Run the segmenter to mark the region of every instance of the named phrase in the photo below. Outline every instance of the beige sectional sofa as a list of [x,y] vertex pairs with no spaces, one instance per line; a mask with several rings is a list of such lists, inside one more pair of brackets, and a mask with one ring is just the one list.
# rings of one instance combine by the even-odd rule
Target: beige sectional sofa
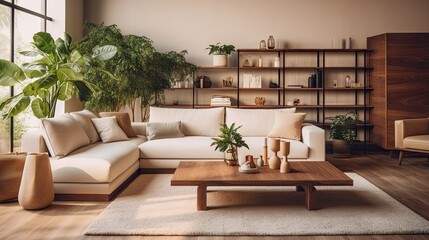
[[[96,142],[80,148],[59,159],[52,157],[51,164],[57,199],[76,199],[74,196],[80,196],[77,199],[109,200],[138,175],[143,170],[147,172],[155,172],[161,169],[175,169],[180,161],[189,160],[208,160],[219,161],[223,160],[223,153],[216,151],[210,145],[212,141],[211,138],[218,135],[220,124],[225,123],[229,124],[234,123],[238,126],[242,125],[240,132],[250,149],[239,149],[239,159],[243,159],[245,155],[251,154],[255,156],[261,155],[264,139],[274,123],[274,111],[291,111],[291,109],[270,110],[252,109],[217,108],[205,109],[179,109],[157,108],[153,107],[150,111],[150,117],[149,122],[169,122],[180,121],[184,137],[148,140],[146,136],[146,123],[138,122],[133,122],[132,127],[138,136],[129,140],[106,143]],[[301,141],[291,140],[291,152],[289,156],[289,160],[314,161],[325,161],[325,135],[324,130],[314,125],[304,124],[302,128],[302,136]],[[41,129],[23,134],[23,150],[29,152],[48,152]]]

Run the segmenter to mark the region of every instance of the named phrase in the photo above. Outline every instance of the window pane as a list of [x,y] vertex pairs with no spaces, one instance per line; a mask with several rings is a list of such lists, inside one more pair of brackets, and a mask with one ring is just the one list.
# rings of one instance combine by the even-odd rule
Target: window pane
[[21,7],[27,8],[28,9],[39,13],[44,14],[44,0],[15,0],[15,4]]
[[[43,26],[44,22],[41,18],[19,11],[15,11],[15,62],[18,64],[28,61],[28,58],[20,55],[19,52],[21,51],[30,49],[33,35],[38,32],[43,31]],[[37,128],[39,124],[39,120],[32,114],[31,108],[27,108],[26,110],[14,118],[14,151],[20,151],[21,142],[22,134],[30,128]],[[22,89],[22,85],[15,85],[15,94],[21,93]],[[30,82],[28,81],[23,83],[25,85]]]
[[[0,6],[0,17],[1,15],[0,22],[0,58],[3,59],[10,60],[11,56],[11,28],[10,30],[11,22],[11,8],[1,5]],[[7,120],[5,121],[0,118],[0,153],[9,152],[10,148],[10,140],[9,121]],[[0,87],[0,102],[1,102],[10,96],[10,87]]]

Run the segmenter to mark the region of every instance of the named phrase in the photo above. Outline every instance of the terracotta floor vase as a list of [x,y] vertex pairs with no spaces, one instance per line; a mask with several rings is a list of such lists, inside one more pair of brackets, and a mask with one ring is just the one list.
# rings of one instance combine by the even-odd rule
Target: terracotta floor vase
[[41,209],[46,207],[50,205],[54,199],[54,189],[51,169],[48,154],[46,153],[28,153],[25,163],[18,198],[19,203],[23,208],[28,210]]
[[6,202],[17,201],[18,195],[24,164],[26,157],[26,153],[8,153],[4,154],[0,154],[0,202]]

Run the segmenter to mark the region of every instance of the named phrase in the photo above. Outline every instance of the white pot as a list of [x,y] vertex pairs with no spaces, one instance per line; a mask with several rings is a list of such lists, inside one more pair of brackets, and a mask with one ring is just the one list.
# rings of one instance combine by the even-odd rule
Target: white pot
[[218,67],[226,67],[227,65],[227,55],[213,55],[213,66]]

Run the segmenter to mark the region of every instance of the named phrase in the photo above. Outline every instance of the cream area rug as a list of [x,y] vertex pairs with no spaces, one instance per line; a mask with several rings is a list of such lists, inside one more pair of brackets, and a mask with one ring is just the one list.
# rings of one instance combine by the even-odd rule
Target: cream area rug
[[304,206],[304,192],[296,192],[294,187],[256,187],[210,188],[207,198],[209,209],[205,211],[196,211],[196,187],[169,186],[172,175],[161,174],[155,175],[141,175],[95,219],[84,233],[88,235],[334,235],[363,234],[418,234],[429,233],[429,222],[406,207],[357,174],[347,173],[354,181],[354,187],[317,187],[317,198],[319,210],[309,212]]

